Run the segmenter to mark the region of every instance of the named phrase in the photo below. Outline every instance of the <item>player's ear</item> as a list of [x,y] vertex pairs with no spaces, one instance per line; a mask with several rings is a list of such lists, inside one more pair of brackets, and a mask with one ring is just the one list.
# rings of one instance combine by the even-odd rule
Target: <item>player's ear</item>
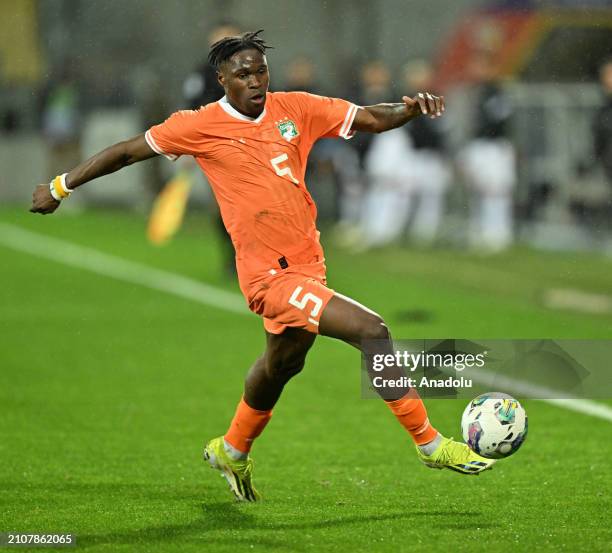
[[225,79],[223,74],[222,71],[217,71],[217,79],[219,84],[224,88],[225,88]]

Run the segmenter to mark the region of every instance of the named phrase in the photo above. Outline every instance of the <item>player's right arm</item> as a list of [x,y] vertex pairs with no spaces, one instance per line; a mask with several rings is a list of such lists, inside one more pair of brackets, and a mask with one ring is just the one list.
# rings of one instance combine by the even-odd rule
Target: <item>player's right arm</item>
[[418,94],[413,98],[406,96],[402,97],[403,103],[386,103],[363,107],[356,112],[350,131],[357,131],[375,133],[379,133],[400,127],[416,117],[428,113],[432,119],[441,116],[445,109],[444,99],[427,92]]
[[[145,138],[145,134],[141,134],[133,138],[113,145],[86,160],[70,171],[64,178],[64,184],[70,191],[87,182],[99,177],[116,171],[137,162],[159,155],[150,147]],[[53,197],[49,184],[37,185],[33,193],[33,202],[30,211],[34,213],[48,214],[54,212],[62,202]]]

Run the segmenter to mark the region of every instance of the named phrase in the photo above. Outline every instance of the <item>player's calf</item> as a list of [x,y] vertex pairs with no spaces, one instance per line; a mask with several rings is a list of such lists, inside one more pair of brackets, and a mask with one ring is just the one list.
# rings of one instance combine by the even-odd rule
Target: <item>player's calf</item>
[[303,369],[305,362],[306,356],[315,339],[316,335],[301,329],[289,328],[279,335],[267,333],[267,346],[266,351],[249,370],[245,382],[244,400],[253,408],[259,410],[271,410],[276,403],[286,383]]
[[389,331],[384,321],[379,315],[349,298],[336,294],[329,302],[320,319],[320,333],[332,337],[342,339],[361,350],[370,379],[378,378],[382,383],[393,383],[393,386],[375,386],[374,388],[412,438],[415,444],[428,452],[437,448],[442,438],[429,421],[425,407],[415,390],[411,390],[406,384],[402,385],[405,374],[404,368],[396,364],[385,364],[381,369],[375,369],[374,362],[377,356],[393,354],[393,345]]

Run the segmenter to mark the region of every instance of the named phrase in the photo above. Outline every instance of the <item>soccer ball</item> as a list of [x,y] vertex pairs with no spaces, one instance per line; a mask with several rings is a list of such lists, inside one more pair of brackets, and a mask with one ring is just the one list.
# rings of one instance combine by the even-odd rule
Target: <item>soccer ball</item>
[[526,438],[528,429],[527,416],[524,409],[517,400],[506,394],[495,392],[490,392],[478,396],[469,403],[463,413],[461,423],[463,438],[467,445],[476,453],[487,458],[498,459],[510,456],[518,450]]

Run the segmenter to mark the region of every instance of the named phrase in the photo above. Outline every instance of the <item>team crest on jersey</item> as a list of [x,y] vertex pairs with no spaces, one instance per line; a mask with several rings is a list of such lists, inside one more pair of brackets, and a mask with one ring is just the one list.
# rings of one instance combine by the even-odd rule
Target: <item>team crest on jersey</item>
[[292,120],[287,119],[277,123],[277,127],[282,137],[289,142],[294,138],[298,136],[299,133],[295,124]]

